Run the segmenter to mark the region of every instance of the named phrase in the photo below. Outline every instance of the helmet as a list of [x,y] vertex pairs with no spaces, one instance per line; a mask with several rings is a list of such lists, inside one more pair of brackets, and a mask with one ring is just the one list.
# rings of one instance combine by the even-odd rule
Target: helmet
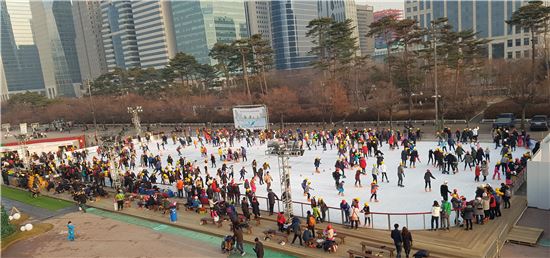
[[368,206],[369,205],[367,201],[366,203],[365,201],[364,206]]

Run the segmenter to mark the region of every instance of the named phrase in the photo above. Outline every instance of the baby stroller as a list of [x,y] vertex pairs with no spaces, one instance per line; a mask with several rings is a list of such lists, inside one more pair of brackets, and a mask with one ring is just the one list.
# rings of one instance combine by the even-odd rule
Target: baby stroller
[[228,253],[232,252],[235,248],[235,241],[233,236],[229,235],[228,235],[226,236],[225,236],[221,244],[221,249],[222,253]]

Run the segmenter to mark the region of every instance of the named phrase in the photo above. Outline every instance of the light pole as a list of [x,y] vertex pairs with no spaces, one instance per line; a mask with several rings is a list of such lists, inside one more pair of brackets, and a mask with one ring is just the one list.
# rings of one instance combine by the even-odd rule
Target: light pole
[[95,113],[95,105],[93,101],[91,87],[91,82],[89,79],[87,82],[88,90],[90,101],[91,109],[93,120],[94,127],[96,136],[97,136],[97,123]]
[[432,39],[434,46],[434,76],[435,104],[435,119],[436,129],[438,130],[440,129],[439,122],[439,116],[438,101],[439,97],[438,90],[438,82],[437,61],[437,51],[436,32],[435,30],[436,26],[436,22],[432,20],[432,34],[433,38]]
[[128,111],[128,113],[132,115],[132,123],[133,123],[138,135],[141,135],[142,132],[141,127],[139,113],[142,113],[143,111],[143,110],[141,106],[138,106],[134,107],[127,107]]

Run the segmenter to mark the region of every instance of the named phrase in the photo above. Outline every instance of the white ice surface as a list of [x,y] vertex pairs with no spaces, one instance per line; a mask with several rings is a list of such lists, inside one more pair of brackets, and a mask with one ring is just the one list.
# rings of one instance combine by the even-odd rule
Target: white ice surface
[[[378,202],[370,202],[370,183],[372,179],[370,171],[376,159],[372,157],[367,157],[367,171],[366,175],[361,176],[362,188],[354,186],[355,169],[345,169],[345,197],[338,196],[334,184],[332,174],[337,156],[336,149],[323,151],[321,146],[310,151],[306,150],[302,157],[290,158],[291,169],[292,197],[294,201],[308,203],[307,199],[303,194],[301,183],[305,178],[311,180],[311,195],[323,198],[328,206],[338,207],[343,198],[349,203],[355,198],[359,198],[361,207],[365,202],[369,203],[371,212],[390,213],[406,213],[429,212],[434,199],[441,203],[439,187],[447,179],[450,190],[457,189],[459,194],[470,200],[475,196],[475,189],[480,183],[474,182],[474,171],[464,170],[464,162],[459,163],[459,173],[447,175],[440,172],[432,166],[426,164],[429,148],[436,149],[436,142],[418,141],[416,147],[419,153],[421,162],[417,164],[416,168],[405,168],[404,188],[397,187],[397,167],[400,161],[400,155],[401,149],[389,150],[389,146],[384,143],[380,150],[384,153],[384,161],[388,168],[389,183],[383,182],[379,181]],[[273,178],[272,188],[280,197],[280,189],[279,170],[277,157],[265,155],[266,145],[255,145],[247,149],[248,162],[231,162],[227,165],[234,164],[235,178],[239,179],[239,170],[244,165],[247,171],[246,178],[250,178],[252,174],[251,162],[256,159],[259,167],[266,161],[271,165],[270,173]],[[482,148],[489,147],[491,151],[491,160],[489,168],[489,175],[486,182],[498,188],[505,178],[502,174],[500,180],[492,179],[494,166],[500,158],[500,149],[495,149],[493,144],[481,143]],[[169,138],[169,144],[165,146],[166,150],[157,151],[156,141],[152,141],[147,145],[153,154],[161,154],[163,166],[167,164],[166,159],[169,154],[173,157],[174,162],[179,158],[175,146]],[[391,224],[398,222],[403,225],[409,224],[410,228],[422,228],[422,215],[411,215],[407,216],[391,215]],[[200,158],[200,151],[192,145],[181,149],[182,155],[189,161],[197,160],[204,177],[204,158]],[[436,179],[432,181],[432,192],[425,192],[423,176],[426,169],[430,169]],[[373,215],[375,228],[388,228],[387,215]],[[293,205],[294,213],[298,215],[305,214],[310,205]],[[212,152],[217,158],[217,166],[222,167],[218,157],[217,147],[208,144],[208,157]],[[259,185],[258,179],[256,196],[267,196],[266,185]],[[333,210],[330,214],[332,222],[341,222],[341,216],[339,211]],[[321,158],[320,173],[315,173],[313,163],[316,156]],[[519,157],[527,150],[523,148],[518,148],[513,154],[514,158]],[[236,141],[233,148],[239,148],[246,145],[245,140],[240,143]],[[259,200],[263,210],[267,207],[264,200]],[[209,164],[209,175],[215,174],[215,169],[211,169]],[[425,221],[427,227],[430,219],[426,214]],[[138,158],[142,154],[141,149],[137,149]],[[470,145],[466,144],[464,148],[469,151]],[[276,204],[275,211],[279,210]],[[240,193],[245,193],[243,188]]]

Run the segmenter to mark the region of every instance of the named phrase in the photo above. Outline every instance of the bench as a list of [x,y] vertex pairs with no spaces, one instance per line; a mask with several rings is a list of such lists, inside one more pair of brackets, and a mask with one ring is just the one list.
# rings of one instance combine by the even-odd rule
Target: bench
[[282,242],[287,243],[288,241],[288,234],[274,230],[267,230],[262,232],[265,236],[264,235],[264,240],[275,238],[279,238],[281,241]]
[[349,258],[361,257],[362,258],[377,258],[374,255],[363,252],[350,249],[346,251],[348,252]]
[[[335,239],[339,239],[340,241],[341,242],[336,244],[343,244],[345,243],[345,239],[346,235],[342,234],[339,234],[335,233],[334,236]],[[319,229],[316,229],[317,238],[320,239],[324,239],[323,230]]]
[[221,219],[218,220],[218,222],[215,222],[213,218],[209,217],[204,217],[200,219],[200,225],[204,225],[209,223],[207,222],[211,222],[213,224],[217,224],[217,227],[222,227],[223,224],[223,220]]
[[367,241],[364,241],[360,242],[363,251],[367,251],[367,249],[372,249],[387,253],[388,253],[390,257],[394,257],[394,252],[396,251],[395,247],[389,246],[383,244]]

